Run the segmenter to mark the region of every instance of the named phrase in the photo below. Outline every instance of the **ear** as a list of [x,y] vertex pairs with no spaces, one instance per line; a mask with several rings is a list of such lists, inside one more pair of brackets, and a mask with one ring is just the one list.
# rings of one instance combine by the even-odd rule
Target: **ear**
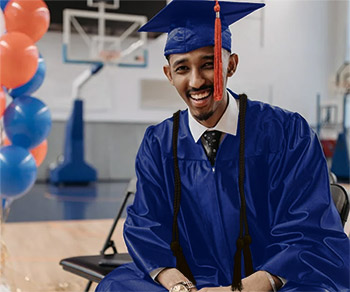
[[229,58],[228,71],[227,76],[229,77],[233,76],[233,75],[235,72],[237,68],[239,59],[238,60],[238,55],[236,54],[231,54]]
[[171,73],[171,69],[169,65],[164,65],[163,67],[163,71],[166,76],[171,84],[174,85],[173,83],[173,79]]

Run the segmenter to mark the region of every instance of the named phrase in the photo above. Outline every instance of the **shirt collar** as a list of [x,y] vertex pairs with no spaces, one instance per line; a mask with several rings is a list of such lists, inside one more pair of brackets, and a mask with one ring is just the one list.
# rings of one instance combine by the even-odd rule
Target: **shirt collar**
[[230,134],[235,136],[237,132],[238,116],[239,111],[237,103],[240,102],[233,97],[229,91],[228,93],[229,103],[224,113],[216,125],[212,128],[208,128],[199,123],[192,115],[188,108],[189,125],[190,131],[196,144],[200,138],[205,131],[209,130],[216,130],[220,131],[224,133]]

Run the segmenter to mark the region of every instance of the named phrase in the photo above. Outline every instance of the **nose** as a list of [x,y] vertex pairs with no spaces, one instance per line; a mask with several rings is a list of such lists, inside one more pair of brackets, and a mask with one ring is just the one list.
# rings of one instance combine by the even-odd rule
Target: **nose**
[[199,88],[204,85],[205,81],[205,80],[200,71],[196,69],[193,69],[190,74],[189,78],[190,78],[189,82],[189,86],[195,88]]

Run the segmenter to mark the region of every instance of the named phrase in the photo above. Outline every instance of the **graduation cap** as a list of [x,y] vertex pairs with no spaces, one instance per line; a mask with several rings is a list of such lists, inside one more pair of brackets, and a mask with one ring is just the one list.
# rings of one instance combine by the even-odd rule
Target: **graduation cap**
[[223,93],[222,66],[221,47],[231,52],[231,34],[229,28],[230,25],[265,5],[261,3],[233,2],[226,1],[203,0],[173,0],[147,23],[140,28],[139,31],[148,32],[159,32],[168,33],[168,36],[163,55],[167,56],[172,54],[185,53],[195,50],[202,47],[211,46],[215,46],[214,63],[214,99],[221,100]]

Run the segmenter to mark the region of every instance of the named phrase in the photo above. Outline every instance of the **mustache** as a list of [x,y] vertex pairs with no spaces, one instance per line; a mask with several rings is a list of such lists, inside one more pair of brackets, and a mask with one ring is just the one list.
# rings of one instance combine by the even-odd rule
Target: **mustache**
[[214,86],[212,85],[204,85],[199,88],[191,88],[191,89],[187,91],[187,95],[189,95],[193,93],[200,92],[198,91],[206,90],[208,89],[212,91],[214,90]]

